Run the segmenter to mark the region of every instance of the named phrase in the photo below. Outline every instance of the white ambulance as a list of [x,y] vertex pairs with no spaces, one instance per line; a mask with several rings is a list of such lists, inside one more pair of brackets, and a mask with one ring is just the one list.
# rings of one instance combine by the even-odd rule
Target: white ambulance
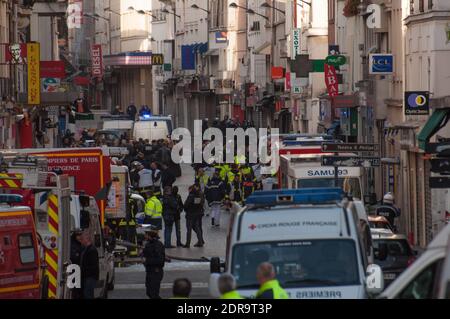
[[[333,155],[329,153],[320,153],[322,154],[281,155],[280,160],[281,188],[288,188],[292,189],[301,188],[328,187],[334,187],[335,179],[335,168],[331,166],[321,166],[321,157],[325,155]],[[364,194],[362,186],[362,179],[363,169],[360,167],[338,167],[338,186],[356,199],[363,199]]]
[[352,202],[345,198],[341,188],[323,188],[321,189],[309,189],[257,191],[247,199],[246,206],[236,213],[231,215],[230,226],[227,239],[226,258],[223,263],[217,257],[211,259],[210,293],[214,298],[219,295],[217,282],[218,276],[222,269],[235,277],[238,292],[245,297],[254,297],[259,285],[256,278],[256,268],[263,262],[270,262],[275,266],[277,279],[292,299],[346,299],[365,298],[374,293],[381,292],[382,286],[372,287],[366,286],[366,270],[369,266],[381,272],[379,266],[370,263],[368,257],[372,250],[370,236],[370,231],[360,232],[358,224],[358,214]]

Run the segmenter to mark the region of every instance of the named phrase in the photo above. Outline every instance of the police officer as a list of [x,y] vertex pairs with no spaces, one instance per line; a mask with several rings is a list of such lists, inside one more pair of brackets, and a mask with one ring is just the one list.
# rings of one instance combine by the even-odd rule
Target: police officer
[[147,241],[143,251],[143,255],[145,258],[146,280],[146,292],[147,296],[151,299],[162,299],[159,295],[160,289],[160,285],[164,275],[163,268],[166,260],[165,251],[164,245],[159,240],[158,232],[150,229],[146,231],[145,237]]
[[152,191],[147,191],[147,199],[145,207],[145,216],[144,223],[154,225],[157,230],[161,230],[162,228],[162,204],[160,200],[154,195]]
[[198,242],[193,246],[197,247],[201,247],[205,244],[204,240],[201,226],[202,222],[204,202],[205,202],[203,194],[197,185],[192,185],[189,189],[189,194],[184,204],[184,208],[186,212],[186,225],[187,229],[186,242],[185,248],[189,248],[191,240],[192,230],[196,231]]
[[279,283],[276,279],[276,275],[274,267],[271,263],[267,262],[262,262],[258,267],[256,276],[259,283],[260,287],[256,294],[256,299],[289,299],[288,295],[285,290],[281,287]]
[[395,218],[400,216],[400,209],[394,205],[394,197],[392,193],[388,193],[384,195],[382,205],[376,208],[376,215],[385,217],[389,222],[391,225],[395,229],[394,221],[395,223]]
[[236,284],[233,276],[225,273],[221,275],[220,276],[218,280],[218,288],[221,295],[220,299],[243,299],[237,291],[236,288]]
[[221,205],[223,200],[225,196],[226,189],[223,181],[220,179],[218,170],[216,170],[212,178],[208,182],[205,193],[208,204],[211,208],[212,220],[211,219],[212,226],[219,227],[220,225],[220,215]]

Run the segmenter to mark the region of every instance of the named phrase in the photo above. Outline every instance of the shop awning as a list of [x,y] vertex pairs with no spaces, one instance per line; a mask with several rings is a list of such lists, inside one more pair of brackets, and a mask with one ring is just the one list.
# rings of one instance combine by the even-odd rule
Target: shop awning
[[269,55],[271,54],[271,43],[269,42],[265,42],[265,43],[257,48],[253,51],[254,54]]
[[419,146],[420,149],[425,150],[425,145],[433,135],[437,133],[440,129],[446,125],[450,118],[450,108],[444,108],[440,109],[435,109],[434,111],[425,124],[420,132],[418,136]]

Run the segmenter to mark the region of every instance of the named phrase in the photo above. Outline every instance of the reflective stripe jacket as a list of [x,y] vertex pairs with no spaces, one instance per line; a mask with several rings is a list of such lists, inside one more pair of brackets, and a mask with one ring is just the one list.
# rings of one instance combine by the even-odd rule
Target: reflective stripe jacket
[[153,196],[147,200],[145,207],[145,215],[149,216],[153,218],[161,218],[162,216],[162,205],[160,201],[156,196]]
[[256,297],[258,299],[289,299],[287,292],[281,287],[278,281],[279,280],[274,279],[266,282],[262,285],[258,291],[257,290]]

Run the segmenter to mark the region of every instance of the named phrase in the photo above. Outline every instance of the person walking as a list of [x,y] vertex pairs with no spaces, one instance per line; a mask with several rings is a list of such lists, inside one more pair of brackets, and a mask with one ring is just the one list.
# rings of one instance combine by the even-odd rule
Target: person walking
[[89,234],[86,230],[81,236],[81,243],[83,247],[83,250],[80,256],[81,279],[82,293],[83,299],[94,299],[94,292],[97,282],[99,279],[99,261],[98,252],[96,248],[92,243],[89,236]]
[[179,190],[178,186],[173,186],[172,191],[173,195],[176,199],[177,203],[177,214],[175,217],[175,224],[174,222],[175,227],[176,237],[176,246],[178,247],[182,247],[183,245],[181,241],[181,226],[180,222],[181,218],[181,213],[183,212],[184,208],[183,202],[180,193],[179,195]]
[[178,211],[177,212],[178,207],[176,198],[172,195],[172,189],[170,186],[166,186],[164,189],[163,199],[162,197],[163,212],[162,214],[164,222],[164,240],[165,248],[174,248],[176,247],[171,245],[171,239],[172,231]]
[[145,214],[144,223],[153,225],[157,230],[161,230],[162,228],[162,210],[163,212],[162,204],[158,197],[154,195],[152,190],[150,190],[146,192],[146,196],[147,198],[145,208]]
[[224,182],[220,179],[218,170],[216,170],[213,175],[213,176],[208,182],[206,189],[206,197],[209,205],[211,209],[211,214],[212,216],[211,223],[213,227],[220,227],[220,219],[221,205],[223,200],[225,196],[225,187]]
[[173,297],[170,299],[189,299],[190,293],[191,293],[192,285],[189,279],[185,278],[179,278],[175,280],[173,284],[173,288],[172,293],[173,291]]
[[256,274],[257,279],[260,285],[260,287],[256,294],[256,299],[289,299],[287,292],[280,286],[279,282],[276,278],[276,275],[274,267],[271,263],[267,262],[263,262],[258,266]]
[[147,241],[143,250],[143,255],[145,259],[146,279],[145,286],[146,284],[146,292],[147,296],[151,299],[161,299],[160,294],[160,285],[164,275],[163,269],[165,264],[166,259],[164,246],[159,239],[158,232],[154,230],[146,230],[145,238]]
[[225,274],[221,274],[218,280],[218,287],[220,294],[221,294],[220,299],[243,299],[237,291],[236,289],[236,285],[234,277],[230,274],[229,274],[223,273]]
[[186,225],[187,231],[185,248],[189,248],[191,242],[192,230],[194,230],[197,236],[197,243],[193,246],[198,247],[203,247],[205,243],[203,237],[202,226],[201,228],[203,213],[204,215],[204,203],[205,201],[204,196],[200,189],[197,185],[192,185],[189,189],[189,193],[187,198],[184,204],[184,208],[186,212]]

